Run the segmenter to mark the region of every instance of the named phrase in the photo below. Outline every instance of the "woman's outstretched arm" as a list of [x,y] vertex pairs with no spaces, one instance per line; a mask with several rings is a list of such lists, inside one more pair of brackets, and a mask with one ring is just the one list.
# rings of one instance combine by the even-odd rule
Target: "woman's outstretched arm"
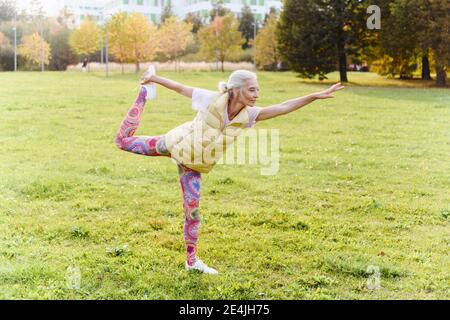
[[344,88],[341,83],[337,83],[332,86],[326,90],[314,93],[306,96],[293,99],[282,102],[282,103],[263,108],[260,112],[256,120],[260,121],[269,119],[292,112],[318,99],[322,99],[333,98],[333,93]]
[[184,85],[175,81],[169,79],[154,75],[153,75],[145,82],[147,83],[151,83],[151,82],[159,84],[169,89],[174,91],[187,97],[192,98],[192,94],[193,88]]

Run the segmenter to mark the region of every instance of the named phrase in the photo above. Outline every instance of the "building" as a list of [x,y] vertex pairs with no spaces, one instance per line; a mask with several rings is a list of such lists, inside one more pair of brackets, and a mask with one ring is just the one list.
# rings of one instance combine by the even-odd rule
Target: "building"
[[[75,24],[78,25],[85,19],[89,17],[101,24],[112,15],[118,12],[138,12],[144,15],[151,21],[156,24],[160,23],[161,14],[165,6],[171,5],[173,13],[180,18],[184,19],[188,13],[193,13],[207,20],[209,16],[209,12],[213,9],[213,5],[218,0],[111,0],[102,2],[86,0],[66,0],[66,7],[75,17]],[[240,17],[243,6],[248,5],[254,14],[257,21],[262,22],[265,16],[270,10],[273,7],[280,11],[282,7],[282,0],[223,0],[223,6],[229,9],[236,17]]]
[[99,24],[104,24],[104,12],[103,14],[104,6],[104,2],[95,1],[89,0],[64,0],[64,7],[67,12],[71,14],[71,26],[79,26],[81,23],[83,21],[89,17],[94,21]]

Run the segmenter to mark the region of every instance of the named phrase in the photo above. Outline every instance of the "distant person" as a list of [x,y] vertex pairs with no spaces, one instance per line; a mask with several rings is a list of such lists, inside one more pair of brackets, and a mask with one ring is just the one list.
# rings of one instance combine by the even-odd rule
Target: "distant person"
[[82,62],[82,71],[85,72],[87,71],[88,62],[87,58],[84,58]]
[[[289,100],[263,108],[255,106],[256,101],[259,97],[259,87],[256,74],[246,70],[236,70],[229,77],[227,82],[220,82],[217,92],[203,89],[190,87],[162,77],[156,76],[154,67],[151,66],[142,79],[140,91],[133,105],[129,110],[120,127],[115,139],[116,145],[122,150],[148,156],[164,156],[174,159],[178,167],[179,180],[181,187],[184,212],[184,237],[186,248],[186,256],[185,269],[190,270],[197,270],[209,274],[218,274],[217,270],[209,267],[197,257],[198,230],[200,222],[199,206],[200,196],[201,173],[208,173],[221,158],[224,153],[224,148],[229,147],[244,129],[254,127],[257,122],[266,120],[292,112],[318,99],[333,98],[333,93],[344,88],[339,82],[325,90]],[[138,136],[134,135],[139,126],[143,114],[146,101],[156,98],[156,88],[155,84],[159,84],[182,95],[192,99],[192,108],[198,112],[194,120],[185,123],[160,136]],[[159,201],[155,197],[152,201]]]

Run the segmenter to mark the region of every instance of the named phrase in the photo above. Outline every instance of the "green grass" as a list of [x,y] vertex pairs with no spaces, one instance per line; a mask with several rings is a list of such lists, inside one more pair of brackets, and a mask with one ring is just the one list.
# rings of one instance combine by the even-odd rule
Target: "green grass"
[[[450,299],[450,264],[448,252],[450,244],[450,91],[446,89],[399,87],[400,83],[367,74],[350,75],[351,84],[334,99],[320,101],[286,116],[259,123],[258,128],[280,129],[280,168],[277,175],[260,176],[260,166],[219,165],[209,174],[203,176],[199,257],[220,271],[219,277],[185,273],[184,269],[183,214],[176,167],[169,159],[144,157],[121,151],[114,145],[114,136],[138,89],[136,75],[113,75],[107,80],[100,74],[62,73],[0,73],[0,281],[0,299],[353,299]],[[148,105],[138,135],[160,135],[193,117],[189,99],[158,87],[158,99]],[[261,91],[258,105],[265,106],[322,89],[326,85],[299,79],[292,73],[261,73],[259,79]],[[166,73],[161,75],[194,86],[212,89],[229,73]],[[66,282],[66,269],[77,266],[82,274],[80,290],[69,289]],[[370,265],[379,267],[381,289],[370,290],[367,284],[371,276],[367,271]]]

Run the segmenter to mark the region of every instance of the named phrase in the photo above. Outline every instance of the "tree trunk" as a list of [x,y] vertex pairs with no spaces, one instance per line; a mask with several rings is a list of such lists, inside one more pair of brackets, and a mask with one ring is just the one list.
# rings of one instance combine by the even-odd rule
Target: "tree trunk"
[[436,69],[436,75],[437,73],[436,80],[436,85],[440,87],[445,87],[446,83],[446,69],[441,66],[437,66]]
[[345,47],[345,37],[343,29],[344,25],[343,14],[344,16],[344,10],[342,1],[337,1],[336,6],[336,14],[339,20],[340,20],[337,27],[337,39],[338,59],[340,78],[340,82],[348,82],[347,73],[347,65]]
[[221,59],[221,71],[224,72],[224,61],[225,60]]
[[430,66],[428,56],[428,52],[427,52],[422,55],[422,80],[433,80],[431,79],[430,70]]
[[136,60],[135,65],[135,73],[139,73],[140,71],[140,65],[139,60]]
[[121,71],[123,75],[124,73],[124,65],[122,61],[121,66]]

